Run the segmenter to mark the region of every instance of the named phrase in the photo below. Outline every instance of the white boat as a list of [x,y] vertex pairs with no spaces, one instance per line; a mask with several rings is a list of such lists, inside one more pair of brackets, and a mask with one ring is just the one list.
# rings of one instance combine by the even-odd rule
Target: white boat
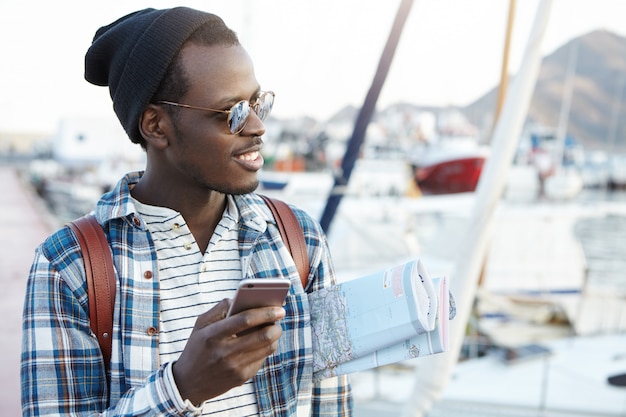
[[584,186],[582,177],[577,169],[561,167],[562,168],[556,170],[553,174],[544,179],[543,190],[546,197],[553,200],[566,200],[576,197],[582,190]]

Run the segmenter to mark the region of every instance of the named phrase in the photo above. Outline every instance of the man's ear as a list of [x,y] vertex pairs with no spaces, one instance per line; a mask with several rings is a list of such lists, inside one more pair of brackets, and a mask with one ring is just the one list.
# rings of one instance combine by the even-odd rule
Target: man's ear
[[157,148],[164,148],[168,146],[168,139],[165,133],[167,129],[166,125],[170,124],[170,118],[166,111],[159,106],[153,104],[149,104],[142,114],[139,123],[139,130],[147,145]]

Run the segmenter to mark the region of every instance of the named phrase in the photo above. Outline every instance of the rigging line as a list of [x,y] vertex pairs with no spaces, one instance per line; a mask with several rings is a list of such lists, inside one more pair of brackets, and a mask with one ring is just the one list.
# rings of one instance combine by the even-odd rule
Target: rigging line
[[348,183],[362,144],[365,138],[366,130],[374,112],[376,104],[386,78],[405,23],[414,0],[402,0],[397,12],[391,31],[379,62],[377,70],[363,105],[360,110],[356,121],[352,136],[348,142],[342,162],[340,171],[335,177],[333,189],[329,196],[320,221],[323,230],[327,235],[335,214],[343,195],[334,191],[338,188],[344,188]]

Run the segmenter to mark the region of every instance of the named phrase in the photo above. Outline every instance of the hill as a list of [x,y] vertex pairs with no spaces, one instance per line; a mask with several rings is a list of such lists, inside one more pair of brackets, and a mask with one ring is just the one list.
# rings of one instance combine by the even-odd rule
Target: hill
[[[626,96],[625,92],[626,76],[626,38],[604,30],[597,30],[572,40],[565,44],[543,59],[528,115],[528,122],[536,122],[546,126],[557,126],[563,97],[568,61],[572,47],[578,48],[573,85],[571,106],[568,121],[567,132],[589,149],[613,149],[626,150]],[[485,120],[492,120],[497,98],[497,86],[474,102],[462,109],[470,121],[481,128]]]

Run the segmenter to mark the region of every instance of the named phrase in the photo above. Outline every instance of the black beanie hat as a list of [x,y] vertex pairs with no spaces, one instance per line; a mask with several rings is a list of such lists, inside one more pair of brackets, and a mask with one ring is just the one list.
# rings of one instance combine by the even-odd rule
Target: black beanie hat
[[108,86],[113,103],[114,111],[133,143],[143,142],[138,127],[139,118],[158,88],[171,62],[189,36],[203,24],[210,21],[223,25],[223,21],[216,15],[184,7],[162,10],[146,9],[129,14],[106,26],[100,28],[96,33],[91,46],[85,55],[85,79],[91,83],[100,86]]

